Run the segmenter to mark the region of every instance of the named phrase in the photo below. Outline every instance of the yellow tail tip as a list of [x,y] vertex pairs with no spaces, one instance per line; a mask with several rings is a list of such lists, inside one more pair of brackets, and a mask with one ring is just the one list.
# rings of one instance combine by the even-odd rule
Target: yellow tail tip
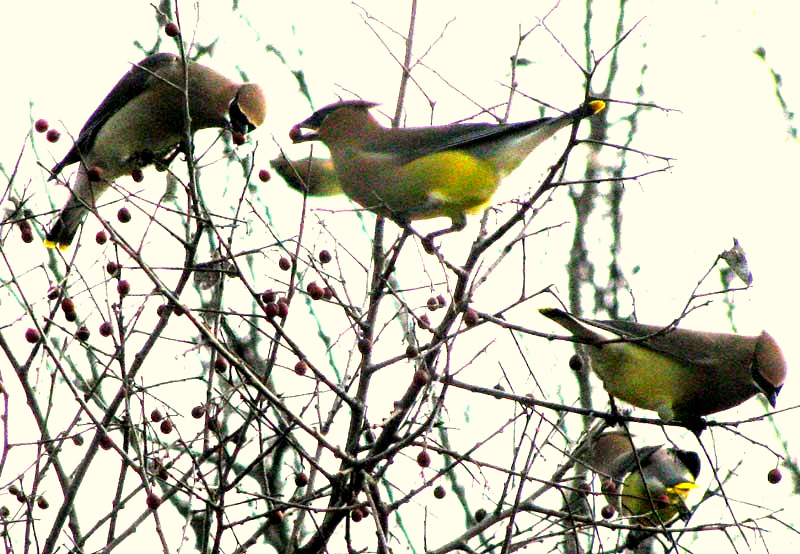
[[45,239],[43,243],[46,248],[51,249],[57,248],[62,251],[64,251],[68,249],[70,245],[69,244],[57,243],[53,241]]
[[587,103],[593,115],[597,115],[596,114],[602,111],[606,108],[606,103],[602,100],[594,100]]

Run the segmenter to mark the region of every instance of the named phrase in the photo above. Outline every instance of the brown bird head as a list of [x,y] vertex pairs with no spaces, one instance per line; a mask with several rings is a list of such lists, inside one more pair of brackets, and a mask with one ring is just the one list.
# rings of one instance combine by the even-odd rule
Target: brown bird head
[[[296,143],[318,140],[326,142],[330,139],[343,139],[363,137],[373,128],[381,128],[376,120],[369,114],[369,110],[380,104],[362,100],[346,100],[329,105],[318,110],[307,119],[293,127],[290,133],[290,138]],[[303,134],[301,129],[307,129],[313,132]]]
[[239,87],[238,91],[229,108],[229,113],[232,130],[235,132],[247,133],[253,130],[262,124],[265,118],[266,110],[266,102],[262,88],[258,84],[252,83],[245,83]]
[[751,375],[758,388],[766,397],[773,409],[776,405],[776,400],[785,380],[787,371],[786,363],[781,350],[774,339],[764,330],[758,338],[751,363]]

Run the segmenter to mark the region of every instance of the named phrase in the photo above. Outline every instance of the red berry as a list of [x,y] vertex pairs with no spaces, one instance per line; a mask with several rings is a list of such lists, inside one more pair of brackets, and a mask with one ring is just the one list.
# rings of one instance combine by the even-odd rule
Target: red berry
[[487,511],[485,509],[481,508],[475,512],[474,517],[477,522],[480,522],[485,519],[487,515]]
[[277,296],[276,292],[270,289],[265,291],[261,294],[261,301],[266,304],[273,302],[274,302]]
[[437,298],[434,297],[430,297],[427,301],[427,307],[429,311],[434,311],[440,308],[440,306]]
[[426,313],[424,314],[419,317],[419,323],[420,327],[426,330],[430,330],[431,328],[430,324],[430,320]]
[[156,510],[160,505],[162,501],[160,497],[156,494],[151,492],[151,493],[147,495],[146,502],[148,508],[152,510]]
[[163,317],[166,312],[167,308],[167,304],[160,304],[157,308],[156,312],[159,317]]
[[365,355],[371,352],[372,342],[366,338],[362,338],[358,340],[357,346],[360,353]]
[[319,252],[318,256],[320,263],[324,264],[328,263],[332,260],[332,256],[330,252],[327,250],[323,250]]
[[326,286],[323,290],[323,299],[330,301],[334,296],[333,292],[331,288]]
[[264,306],[265,315],[271,319],[277,316],[279,311],[279,306],[275,303],[269,303]]
[[288,315],[289,307],[287,303],[285,302],[280,302],[280,300],[277,304],[278,312],[278,317],[283,318],[284,318]]
[[443,486],[440,485],[434,488],[433,494],[435,498],[440,499],[444,498],[446,495],[446,491]]
[[117,291],[120,296],[121,297],[126,296],[130,291],[130,285],[128,281],[126,280],[120,280],[117,286]]
[[197,419],[204,417],[205,413],[206,410],[204,405],[199,405],[192,408],[191,413],[192,418]]
[[70,297],[66,297],[62,299],[61,306],[61,307],[64,312],[71,311],[75,311],[75,305],[73,299],[69,298]]
[[767,476],[769,484],[775,484],[779,483],[782,479],[782,474],[779,468],[774,468],[768,472],[768,476]]
[[415,372],[413,378],[413,382],[416,387],[421,387],[427,384],[430,380],[430,376],[427,371],[421,369],[416,371]]
[[301,376],[305,374],[308,368],[308,367],[307,363],[303,360],[299,360],[296,364],[294,368],[294,372],[298,375]]
[[84,342],[88,340],[90,336],[90,331],[85,325],[81,325],[78,329],[75,334],[75,336],[79,341]]
[[65,311],[64,314],[65,319],[69,322],[75,322],[77,319],[77,315],[75,311]]
[[470,308],[465,312],[465,313],[463,318],[464,322],[467,327],[471,327],[477,324],[479,320],[479,317],[476,311]]
[[29,244],[33,242],[34,238],[33,232],[31,230],[27,230],[23,229],[21,232],[21,238],[23,242],[24,243]]
[[283,510],[275,510],[269,514],[268,518],[268,522],[273,525],[276,525],[283,521],[284,517],[284,513]]
[[138,183],[143,181],[144,177],[143,171],[141,169],[137,168],[131,171],[131,176],[134,181],[134,182]]
[[294,142],[296,142],[303,137],[303,134],[299,125],[296,125],[291,128],[289,135],[289,138]]
[[40,509],[45,509],[49,508],[49,502],[43,496],[39,496],[36,501],[37,505]]
[[152,410],[150,415],[150,419],[153,423],[157,423],[161,421],[163,418],[163,416],[160,411],[157,408]]
[[111,335],[113,331],[113,327],[111,323],[109,322],[103,322],[100,327],[99,330],[100,335],[104,337],[107,337]]
[[318,300],[322,299],[324,295],[324,290],[317,282],[313,282],[307,285],[306,291],[313,300]]
[[214,362],[214,369],[219,372],[223,372],[223,371],[227,370],[229,364],[227,360],[223,357],[218,355]]
[[60,136],[60,132],[55,129],[51,129],[47,131],[46,137],[47,141],[51,143],[55,143],[59,140]]
[[94,166],[88,170],[87,175],[89,182],[98,182],[102,179],[104,171],[101,167]]
[[232,135],[232,141],[234,145],[239,146],[245,143],[246,142],[246,138],[244,134],[245,133],[237,132],[233,132]]
[[601,516],[602,518],[607,520],[612,518],[617,510],[611,505],[607,505],[602,508],[601,512]]
[[301,487],[307,485],[309,480],[307,475],[303,472],[299,472],[301,473],[296,474],[294,481],[296,486]]
[[271,175],[269,171],[265,169],[260,169],[258,175],[259,179],[263,182],[267,182],[271,179]]
[[83,436],[81,435],[73,435],[72,440],[73,444],[77,446],[82,446],[84,442]]
[[25,337],[28,343],[34,344],[38,342],[40,338],[40,334],[38,330],[33,328],[28,328],[25,333]]
[[115,262],[111,261],[109,261],[106,266],[106,270],[111,277],[115,276],[118,274],[120,269],[120,265]]
[[173,425],[170,419],[164,419],[160,424],[160,428],[161,432],[165,434],[170,434],[173,429]]
[[419,466],[424,468],[429,466],[431,462],[431,458],[430,455],[426,449],[422,449],[418,454],[416,458],[417,463]]
[[361,511],[358,507],[357,507],[352,510],[351,511],[351,517],[352,521],[357,523],[361,521],[363,519],[363,515]]
[[102,245],[106,243],[108,238],[106,233],[105,230],[102,230],[97,232],[95,239],[97,244]]
[[52,287],[48,290],[47,297],[50,300],[55,300],[58,296],[60,291],[58,287]]
[[173,22],[168,22],[165,27],[165,34],[169,37],[174,38],[180,34],[180,30],[177,24]]
[[291,262],[288,258],[284,257],[281,257],[279,261],[279,268],[284,271],[290,270],[291,266]]
[[114,447],[114,443],[110,436],[104,434],[100,437],[98,445],[104,450],[109,450]]
[[182,305],[175,305],[173,308],[173,313],[177,316],[179,317],[184,315],[186,311],[186,308]]
[[416,347],[412,345],[408,345],[406,349],[406,357],[410,359],[411,359],[415,358],[418,354],[419,353]]
[[119,222],[124,223],[128,223],[132,217],[130,212],[127,207],[123,207],[118,210],[117,214],[117,218]]
[[38,119],[35,123],[34,127],[37,133],[43,133],[47,131],[49,127],[49,122],[45,119]]
[[581,370],[583,366],[582,360],[580,356],[575,354],[570,357],[568,364],[571,370],[576,371],[576,372]]

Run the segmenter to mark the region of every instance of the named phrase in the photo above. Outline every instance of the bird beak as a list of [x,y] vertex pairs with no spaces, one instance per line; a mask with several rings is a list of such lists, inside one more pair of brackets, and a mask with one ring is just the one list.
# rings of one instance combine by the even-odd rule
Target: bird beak
[[[322,124],[324,117],[320,112],[317,112],[305,120],[295,125],[290,132],[290,137],[293,143],[307,142],[309,141],[320,140],[319,134],[317,132]],[[302,128],[311,131],[307,133],[303,133]]]

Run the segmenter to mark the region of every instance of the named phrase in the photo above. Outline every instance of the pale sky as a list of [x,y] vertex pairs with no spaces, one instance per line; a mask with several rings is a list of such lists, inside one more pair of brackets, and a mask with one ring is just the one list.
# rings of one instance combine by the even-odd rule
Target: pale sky
[[[799,220],[798,216],[800,143],[788,134],[795,121],[787,121],[776,99],[770,68],[782,76],[781,92],[791,112],[800,107],[800,71],[797,65],[797,23],[800,19],[800,3],[780,1],[720,3],[683,0],[675,2],[632,2],[627,10],[626,28],[642,20],[620,48],[620,74],[612,92],[612,100],[652,102],[673,112],[652,110],[641,118],[633,148],[673,158],[672,170],[628,184],[624,208],[623,265],[635,294],[638,317],[644,323],[666,323],[678,316],[693,288],[719,254],[737,238],[746,251],[755,282],[751,290],[736,294],[735,322],[740,333],[757,334],[765,327],[779,341],[789,363],[790,377],[779,399],[779,409],[800,406],[800,394],[793,371],[800,359],[796,330]],[[266,88],[269,104],[266,124],[255,134],[263,167],[278,151],[278,144],[294,157],[304,156],[308,150],[290,144],[288,129],[312,113],[286,67],[265,49],[269,44],[281,51],[291,69],[304,70],[316,109],[339,98],[358,96],[381,103],[387,114],[394,112],[400,72],[385,48],[401,58],[403,42],[379,21],[402,34],[408,32],[408,2],[363,1],[357,5],[338,0],[267,2],[238,2],[250,25],[228,12],[230,3],[200,2],[199,20],[191,13],[192,5],[181,6],[184,29],[196,26],[200,43],[221,36],[213,58],[204,62],[227,74],[236,75],[235,63]],[[140,39],[149,48],[157,36],[151,6],[146,2],[32,0],[8,3],[0,20],[0,51],[4,52],[5,81],[0,163],[11,173],[33,118],[44,117],[76,137],[85,120],[120,77],[142,57],[132,42]],[[414,74],[427,96],[436,103],[432,122],[442,124],[475,114],[477,105],[490,106],[507,101],[508,60],[515,50],[519,31],[533,28],[555,3],[495,0],[491,2],[419,1],[415,52],[431,50],[423,62],[439,74],[419,66]],[[550,34],[539,28],[523,45],[520,55],[534,62],[517,74],[520,91],[568,111],[582,101],[581,74]],[[582,63],[582,44],[573,15],[585,2],[563,1],[546,22],[565,48]],[[594,3],[594,53],[599,56],[612,46],[617,3]],[[19,172],[37,210],[48,210],[44,172],[37,170],[29,149]],[[700,329],[730,331],[719,298],[714,307],[692,314],[683,325]],[[431,122],[430,105],[412,84],[406,104],[409,126]],[[300,197],[282,188],[277,179],[269,184],[275,202],[288,208],[273,214],[279,223],[294,214]],[[754,552],[783,552],[789,541],[799,544],[794,532],[774,529],[785,537],[749,540]],[[767,488],[764,463],[738,469],[738,476],[756,496]],[[611,104],[607,115],[613,140],[622,144],[627,131],[625,107]],[[531,179],[523,170],[508,179],[498,194],[498,202],[518,196]],[[39,138],[36,149],[48,167],[67,152],[67,139],[51,146]],[[798,444],[797,411],[776,420],[784,440]],[[538,117],[538,105],[517,97],[509,119],[513,121]],[[779,496],[767,502],[799,510],[787,480],[769,491]],[[551,274],[566,300],[566,282],[561,265],[543,262],[542,271]],[[658,159],[634,158],[631,173],[663,167]],[[555,223],[573,218],[565,195],[551,216]],[[569,245],[572,229],[563,229],[553,240]],[[463,237],[469,241],[478,225],[475,216]],[[162,49],[174,52],[174,45],[161,32]],[[766,63],[752,53],[758,46],[766,50]],[[348,209],[345,200],[336,200],[333,209]],[[640,100],[635,93],[640,82],[646,94]],[[705,291],[719,284],[714,273]],[[768,431],[766,440],[777,449],[777,441]],[[557,331],[541,321],[540,329]]]

